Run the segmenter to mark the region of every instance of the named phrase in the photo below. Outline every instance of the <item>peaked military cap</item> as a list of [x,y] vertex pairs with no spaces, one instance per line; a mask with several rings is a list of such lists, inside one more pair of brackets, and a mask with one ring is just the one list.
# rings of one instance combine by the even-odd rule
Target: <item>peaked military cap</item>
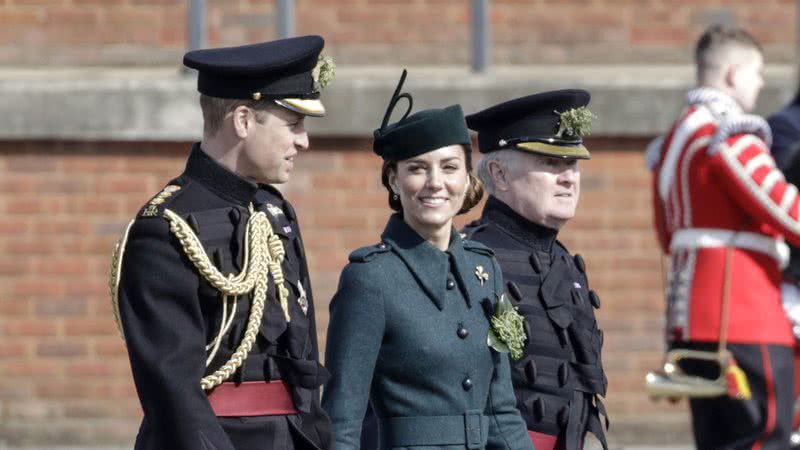
[[[400,93],[408,72],[403,70],[401,77],[388,106],[380,128],[374,131],[373,151],[386,160],[401,161],[443,147],[451,145],[464,145],[469,152],[471,146],[471,142],[461,105],[452,105],[445,108],[423,110],[409,115],[413,106],[412,96],[408,93]],[[402,99],[407,99],[408,107],[404,115],[399,121],[392,124],[388,123],[396,105]]]
[[333,66],[330,59],[318,57],[325,43],[321,36],[311,35],[242,46],[197,50],[186,53],[183,61],[185,66],[198,70],[198,91],[209,96],[228,99],[271,100],[284,107],[305,115],[323,116],[326,110],[319,99],[321,89],[332,77]]
[[468,127],[478,133],[479,150],[483,153],[504,149],[515,149],[545,155],[573,159],[590,159],[590,153],[583,144],[582,137],[591,132],[591,121],[594,116],[586,107],[590,100],[590,95],[586,90],[568,89],[539,93],[501,103],[466,117]]

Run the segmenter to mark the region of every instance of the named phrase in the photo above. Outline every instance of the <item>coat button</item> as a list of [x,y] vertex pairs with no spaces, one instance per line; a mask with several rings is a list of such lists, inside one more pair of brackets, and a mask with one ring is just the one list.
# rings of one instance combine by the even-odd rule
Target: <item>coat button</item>
[[462,383],[462,387],[465,391],[469,391],[472,389],[473,385],[473,383],[471,379],[470,378],[466,378]]
[[459,338],[464,339],[469,335],[469,332],[463,325],[459,327],[457,331],[457,334]]
[[451,290],[455,288],[455,282],[452,278],[448,278],[446,282],[446,288],[449,290]]

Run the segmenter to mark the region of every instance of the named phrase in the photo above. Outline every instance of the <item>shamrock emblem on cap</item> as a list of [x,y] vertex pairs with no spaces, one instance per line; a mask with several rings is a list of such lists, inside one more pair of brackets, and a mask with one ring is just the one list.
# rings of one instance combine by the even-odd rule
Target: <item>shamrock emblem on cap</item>
[[315,91],[320,91],[326,87],[335,77],[336,67],[332,57],[320,55],[318,59],[317,64],[312,71],[312,76],[314,83],[314,87]]

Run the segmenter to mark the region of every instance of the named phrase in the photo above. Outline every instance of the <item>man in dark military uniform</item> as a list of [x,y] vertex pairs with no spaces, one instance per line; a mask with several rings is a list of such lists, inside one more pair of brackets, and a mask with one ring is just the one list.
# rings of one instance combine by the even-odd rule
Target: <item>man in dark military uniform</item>
[[325,110],[319,99],[320,88],[332,78],[332,62],[319,56],[325,41],[317,35],[246,46],[193,51],[184,56],[184,65],[197,70],[204,122],[203,140],[192,147],[185,171],[150,200],[129,225],[115,252],[112,267],[112,300],[128,349],[134,379],[144,413],[135,449],[162,450],[326,449],[330,447],[329,420],[319,405],[319,388],[328,375],[318,362],[318,347],[309,276],[297,219],[291,206],[272,185],[288,181],[297,152],[308,149],[308,137],[304,127],[304,116],[322,116]]
[[582,449],[585,434],[590,431],[606,446],[603,428],[599,415],[606,413],[599,397],[606,394],[607,382],[601,364],[602,331],[598,329],[593,309],[600,307],[599,297],[589,287],[582,258],[577,254],[574,258],[557,239],[558,230],[574,215],[579,196],[580,178],[577,160],[591,157],[580,137],[590,131],[592,115],[586,107],[590,98],[589,93],[581,90],[563,90],[537,94],[505,102],[466,117],[468,126],[478,132],[479,150],[485,154],[479,164],[478,174],[490,195],[481,218],[466,228],[468,238],[482,243],[493,249],[502,269],[507,291],[528,324],[529,336],[524,357],[512,363],[512,379],[518,404],[536,449]]

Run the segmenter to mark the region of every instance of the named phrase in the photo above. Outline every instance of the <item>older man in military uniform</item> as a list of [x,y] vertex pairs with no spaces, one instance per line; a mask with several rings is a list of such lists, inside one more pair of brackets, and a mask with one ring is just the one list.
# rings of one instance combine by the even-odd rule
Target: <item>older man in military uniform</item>
[[329,449],[330,443],[329,420],[319,405],[319,388],[328,375],[319,363],[313,304],[303,246],[294,210],[272,185],[288,181],[297,153],[309,147],[303,118],[324,115],[319,89],[332,77],[332,63],[319,55],[325,41],[316,35],[245,46],[194,51],[184,55],[185,65],[198,71],[198,87],[204,120],[203,140],[192,147],[185,170],[142,208],[118,244],[112,268],[112,297],[128,350],[134,379],[144,413],[135,449],[160,450]]
[[466,117],[469,127],[478,132],[479,150],[485,154],[479,164],[478,174],[490,196],[480,219],[466,227],[467,236],[492,248],[502,269],[507,291],[528,324],[529,335],[524,357],[512,363],[512,379],[519,409],[526,422],[529,434],[537,450],[557,448],[571,450],[582,448],[586,432],[592,432],[607,447],[599,414],[606,415],[599,396],[605,395],[607,383],[601,364],[602,331],[598,327],[593,310],[600,307],[599,297],[589,287],[582,258],[577,254],[574,258],[557,239],[558,230],[574,216],[580,190],[579,159],[589,159],[590,155],[582,143],[582,135],[590,131],[592,115],[586,107],[590,98],[589,93],[581,90],[562,90],[537,94],[505,102]]

